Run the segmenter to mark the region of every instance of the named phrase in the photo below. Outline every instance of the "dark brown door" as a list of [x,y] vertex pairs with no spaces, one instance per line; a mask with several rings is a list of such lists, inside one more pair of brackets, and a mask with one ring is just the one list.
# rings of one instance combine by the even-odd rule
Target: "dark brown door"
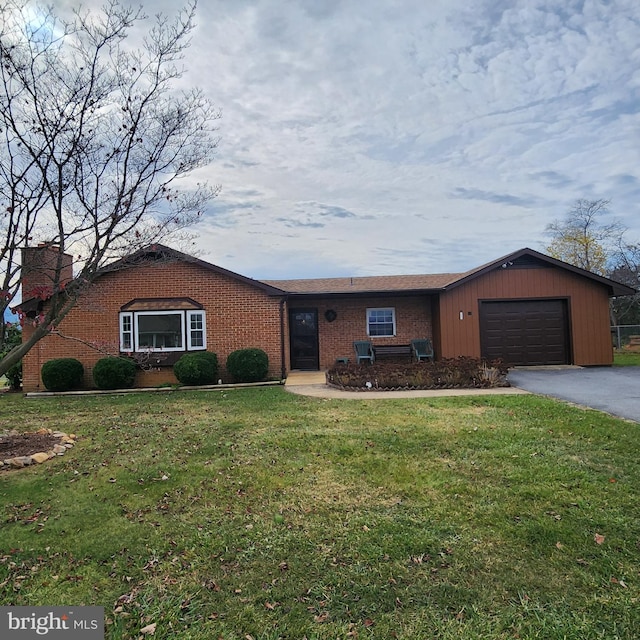
[[481,348],[482,357],[490,360],[499,358],[509,365],[552,365],[569,363],[569,336],[567,306],[565,300],[523,300],[519,301],[481,301],[480,313]]
[[318,324],[318,316],[317,309],[291,309],[289,315],[291,366],[292,369],[310,370],[319,370]]

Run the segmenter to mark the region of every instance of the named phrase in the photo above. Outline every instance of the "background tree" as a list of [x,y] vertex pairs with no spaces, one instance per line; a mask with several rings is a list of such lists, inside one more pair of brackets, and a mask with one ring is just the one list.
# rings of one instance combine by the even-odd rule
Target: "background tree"
[[[612,279],[640,290],[640,244],[621,244],[614,258],[614,263],[609,275]],[[614,325],[640,325],[640,293],[633,296],[625,296],[613,299],[611,304],[612,320]]]
[[[193,171],[210,163],[216,144],[214,122],[219,116],[199,89],[176,89],[183,72],[180,65],[194,25],[195,3],[189,5],[172,21],[159,14],[139,48],[129,40],[130,31],[147,19],[140,9],[127,8],[117,0],[109,0],[98,14],[77,8],[67,20],[53,11],[21,0],[0,0],[0,199],[0,266],[2,273],[0,308],[3,313],[16,297],[19,285],[20,249],[44,239],[62,250],[47,291],[22,291],[23,301],[36,295],[47,298],[46,314],[36,320],[30,338],[0,359],[0,376],[64,318],[103,263],[130,253],[193,224],[218,189],[188,180]],[[79,268],[71,283],[64,283],[62,251],[74,255]]]
[[600,199],[594,200],[578,199],[562,220],[557,220],[547,226],[546,233],[551,236],[551,242],[546,248],[546,252],[553,257],[600,275],[606,275],[616,246],[621,243],[625,228],[618,220],[607,222],[603,219],[609,215],[609,200]]
[[[21,343],[22,335],[20,327],[15,323],[5,323],[2,341],[0,343],[0,359]],[[22,362],[18,362],[8,368],[5,374],[10,387],[15,390],[20,388],[22,380]]]
[[[636,288],[640,287],[640,245],[629,244],[624,241],[625,227],[615,219],[608,222],[604,219],[610,214],[608,200],[592,200],[578,199],[564,218],[549,225],[546,230],[552,239],[546,250],[553,257]],[[624,296],[611,299],[610,307],[612,324],[640,324],[640,294],[633,296]]]

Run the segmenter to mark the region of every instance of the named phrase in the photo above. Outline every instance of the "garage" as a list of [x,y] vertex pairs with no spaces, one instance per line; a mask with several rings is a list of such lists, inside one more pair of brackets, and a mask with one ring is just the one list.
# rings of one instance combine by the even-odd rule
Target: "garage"
[[569,334],[567,303],[566,299],[528,299],[530,300],[480,301],[480,324],[482,357],[490,360],[499,359],[510,365],[561,365],[570,363]]

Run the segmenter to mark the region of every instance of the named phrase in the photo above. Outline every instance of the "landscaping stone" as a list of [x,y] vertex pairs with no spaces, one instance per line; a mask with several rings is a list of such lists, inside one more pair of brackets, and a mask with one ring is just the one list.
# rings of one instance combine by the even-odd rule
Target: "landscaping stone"
[[20,468],[31,465],[33,463],[30,456],[21,456],[9,460],[10,466],[16,468]]
[[[54,431],[50,429],[42,428],[35,432],[27,433],[21,433],[15,430],[7,431],[0,433],[0,438],[4,439],[2,453],[13,453],[13,456],[0,461],[0,470],[13,469],[19,469],[36,464],[41,464],[50,459],[64,454],[73,447],[77,438],[75,434],[69,434],[59,431]],[[38,443],[42,444],[53,445],[53,449],[45,451],[36,449],[34,453],[29,452],[29,447],[37,447]],[[57,443],[46,442],[52,438],[59,439]]]

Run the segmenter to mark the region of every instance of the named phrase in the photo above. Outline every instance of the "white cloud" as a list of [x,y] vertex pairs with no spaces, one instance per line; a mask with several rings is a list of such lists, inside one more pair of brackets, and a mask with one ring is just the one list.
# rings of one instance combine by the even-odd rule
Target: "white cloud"
[[[198,27],[186,60],[186,81],[202,86],[223,113],[218,159],[204,174],[223,189],[198,231],[206,259],[257,278],[451,271],[467,269],[524,246],[543,249],[545,224],[562,215],[576,198],[611,198],[611,208],[631,229],[630,237],[640,241],[638,136],[640,115],[640,10],[636,0],[429,0],[322,0],[207,0],[198,6]],[[148,10],[176,11],[169,0],[155,0]]]

